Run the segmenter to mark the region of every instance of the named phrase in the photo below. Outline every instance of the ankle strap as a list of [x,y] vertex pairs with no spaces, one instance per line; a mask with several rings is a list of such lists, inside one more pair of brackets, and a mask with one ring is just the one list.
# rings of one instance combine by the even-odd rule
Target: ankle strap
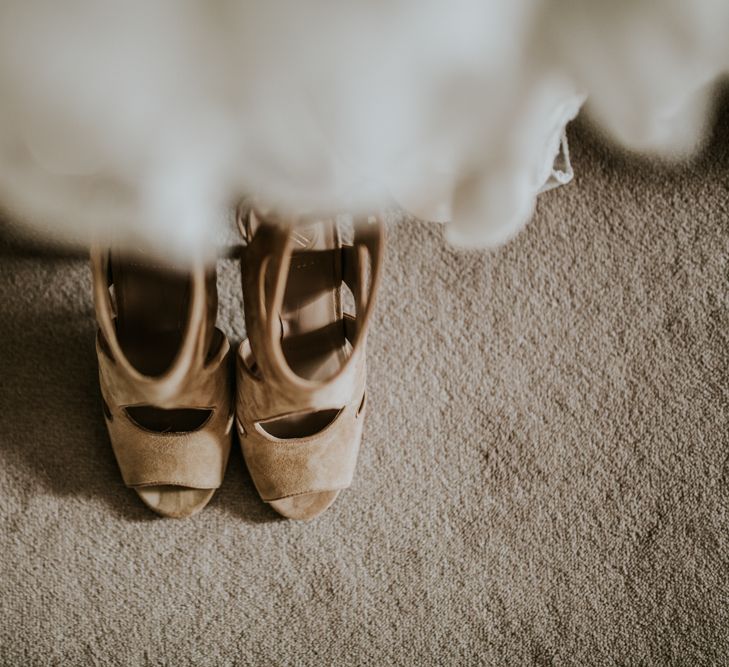
[[[345,375],[363,348],[380,278],[383,249],[384,226],[379,215],[355,220],[353,244],[342,244],[335,252],[340,252],[342,281],[348,285],[354,297],[356,314],[344,314],[342,321],[346,336],[352,347],[351,355],[334,376],[321,382],[303,378],[295,373],[285,358],[281,342],[281,324],[277,314],[281,311],[288,278],[296,231],[295,225],[289,221],[262,221],[254,209],[245,212],[245,221],[239,216],[239,225],[248,238],[242,269],[246,327],[252,351],[262,375],[266,380],[283,386],[292,391],[315,391]],[[266,277],[270,269],[274,275],[273,283],[267,286]],[[370,269],[369,286],[367,279],[368,265]]]
[[191,271],[191,301],[183,338],[178,352],[170,367],[161,376],[148,376],[141,373],[131,364],[120,346],[114,321],[115,315],[109,288],[113,283],[108,250],[93,245],[91,252],[91,265],[95,308],[100,330],[100,352],[106,355],[120,381],[137,387],[150,403],[161,406],[178,395],[191,376],[204,365],[205,355],[207,298],[205,272],[203,264],[196,264]]

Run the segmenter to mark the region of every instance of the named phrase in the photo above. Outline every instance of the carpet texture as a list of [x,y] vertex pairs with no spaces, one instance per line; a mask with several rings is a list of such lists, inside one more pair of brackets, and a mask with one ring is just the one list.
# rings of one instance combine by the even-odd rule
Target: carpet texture
[[[323,517],[310,524],[287,523],[259,501],[235,447],[223,486],[200,516],[181,521],[158,519],[122,484],[106,434],[97,384],[89,269],[83,259],[34,256],[6,238],[0,265],[0,664],[5,665],[702,665],[729,663],[729,118],[726,114],[705,157],[673,171],[609,153],[582,127],[571,132],[576,182],[542,197],[532,224],[508,246],[494,252],[462,252],[445,246],[441,227],[405,220],[390,227],[387,267],[369,345],[369,412],[355,482]],[[244,334],[238,267],[221,259],[219,322],[236,341]]]

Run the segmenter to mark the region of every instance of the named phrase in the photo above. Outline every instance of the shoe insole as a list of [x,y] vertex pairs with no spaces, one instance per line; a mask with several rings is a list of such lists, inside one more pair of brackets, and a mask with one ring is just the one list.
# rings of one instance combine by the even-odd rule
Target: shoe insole
[[176,518],[189,517],[201,510],[209,502],[216,489],[196,489],[185,487],[163,486],[149,486],[147,487],[139,487],[135,489],[142,500],[151,509],[165,517]]
[[158,376],[165,372],[171,365],[181,346],[189,312],[191,285],[189,274],[159,265],[141,255],[132,257],[115,254],[110,259],[116,309],[117,336],[121,347],[132,366],[146,376]]

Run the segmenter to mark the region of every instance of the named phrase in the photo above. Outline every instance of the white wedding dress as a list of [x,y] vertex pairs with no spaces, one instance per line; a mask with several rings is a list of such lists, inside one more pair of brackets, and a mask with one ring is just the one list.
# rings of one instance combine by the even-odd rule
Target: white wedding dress
[[564,128],[584,103],[591,118],[620,143],[637,150],[684,156],[701,143],[713,85],[729,68],[729,3],[724,0],[646,0],[639,2],[592,0],[475,0],[370,2],[190,0],[129,1],[113,5],[89,0],[4,0],[0,6],[0,207],[12,219],[49,229],[58,237],[83,242],[113,235],[118,241],[187,256],[211,248],[228,209],[241,195],[253,193],[273,206],[294,211],[370,212],[394,201],[420,218],[448,221],[448,238],[459,245],[478,246],[500,244],[529,220],[537,193],[571,178]]

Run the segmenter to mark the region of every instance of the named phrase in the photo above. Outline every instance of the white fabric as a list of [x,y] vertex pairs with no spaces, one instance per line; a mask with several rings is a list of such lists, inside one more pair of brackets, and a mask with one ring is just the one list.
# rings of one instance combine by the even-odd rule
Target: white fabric
[[711,83],[729,68],[729,3],[724,0],[645,0],[641,2],[592,0],[469,0],[330,3],[324,0],[219,1],[167,0],[100,3],[95,0],[5,0],[0,6],[0,204],[30,224],[50,223],[61,235],[86,241],[113,228],[127,241],[188,255],[209,246],[225,210],[242,194],[254,193],[278,207],[298,210],[373,210],[392,198],[424,218],[451,219],[447,235],[455,244],[484,245],[500,243],[515,233],[531,216],[537,191],[570,180],[569,164],[552,169],[553,158],[561,149],[565,158],[564,123],[575,115],[588,92],[591,117],[616,139],[636,149],[684,155],[701,141]]

